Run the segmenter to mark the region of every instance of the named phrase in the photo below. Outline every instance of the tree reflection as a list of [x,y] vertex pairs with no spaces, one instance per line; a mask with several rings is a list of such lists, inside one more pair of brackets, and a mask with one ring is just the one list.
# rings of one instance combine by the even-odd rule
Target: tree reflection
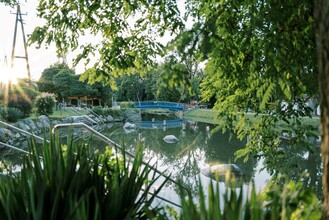
[[[280,149],[278,149],[275,155],[264,155],[267,168],[276,176],[278,173],[283,174],[287,176],[292,180],[297,181],[303,181],[305,188],[313,188],[314,192],[319,196],[323,195],[322,194],[322,163],[320,155],[320,148],[319,144],[315,138],[310,138],[308,144],[309,148],[307,149],[303,146],[299,146],[291,147],[290,140],[282,140]],[[273,163],[274,160],[278,162]]]
[[[171,177],[182,183],[193,191],[197,191],[196,179],[200,173],[200,168],[216,162],[227,163],[234,162],[234,156],[235,151],[244,147],[244,142],[238,141],[235,137],[231,137],[228,133],[225,134],[217,133],[210,135],[210,131],[214,126],[203,123],[188,122],[185,131],[181,128],[159,129],[138,129],[134,132],[127,134],[120,128],[121,124],[114,126],[118,128],[112,130],[110,134],[110,138],[117,142],[123,139],[129,151],[133,152],[136,141],[142,141],[145,147],[144,156],[145,161],[157,161],[159,169],[164,170],[172,175]],[[235,162],[243,171],[244,175],[244,181],[248,183],[253,176],[256,160],[249,160],[246,164],[241,161]],[[163,141],[163,137],[167,135],[174,135],[180,140],[176,143],[170,144]]]

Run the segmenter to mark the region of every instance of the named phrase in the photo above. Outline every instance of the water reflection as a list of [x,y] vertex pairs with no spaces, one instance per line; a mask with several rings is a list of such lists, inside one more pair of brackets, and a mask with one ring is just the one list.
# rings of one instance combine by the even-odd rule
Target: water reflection
[[[235,152],[240,149],[244,149],[247,140],[238,140],[234,134],[219,131],[214,133],[209,132],[215,128],[215,125],[190,121],[182,121],[181,126],[175,127],[153,127],[153,129],[145,129],[136,121],[136,129],[132,132],[126,133],[123,128],[124,123],[117,123],[110,129],[101,132],[116,142],[125,145],[128,151],[133,152],[137,142],[142,142],[145,148],[144,153],[144,161],[149,161],[152,163],[157,163],[157,169],[170,173],[172,178],[183,183],[187,187],[196,192],[200,170],[214,164],[229,164],[234,163],[242,170],[243,174],[241,179],[243,187],[247,187],[252,179],[255,183],[256,187],[261,188],[265,186],[272,173],[267,170],[261,170],[264,164],[270,168],[269,170],[286,174],[293,180],[299,180],[301,173],[307,171],[309,174],[302,179],[307,187],[313,187],[318,194],[321,195],[321,161],[318,144],[315,139],[312,149],[308,150],[304,148],[291,148],[289,142],[283,141],[280,150],[286,152],[283,154],[275,153],[275,158],[271,154],[261,158],[250,158],[245,164],[242,159],[235,160]],[[168,135],[173,135],[178,138],[178,143],[167,143],[162,139]],[[170,188],[166,193],[171,190],[177,192],[177,186],[168,182]],[[173,120],[173,118],[161,116],[162,117],[153,121]],[[211,179],[201,175],[202,181],[209,183]],[[154,115],[147,119],[141,119],[152,121]],[[100,142],[98,146],[102,146]]]
[[[309,174],[301,177],[306,187],[312,187],[318,195],[321,195],[322,187],[321,182],[322,170],[319,143],[315,138],[309,140],[309,149],[303,146],[291,147],[291,140],[283,140],[280,149],[273,155],[266,155],[262,158],[250,158],[245,164],[242,159],[235,160],[235,152],[240,149],[244,148],[247,140],[238,140],[235,135],[228,132],[224,133],[220,131],[212,133],[216,125],[209,124],[178,119],[171,115],[163,115],[159,117],[152,115],[142,119],[145,121],[151,121],[151,124],[162,124],[162,125],[145,128],[142,122],[134,122],[136,128],[126,132],[124,128],[124,123],[117,123],[100,131],[102,133],[121,145],[124,144],[128,151],[135,152],[136,142],[142,142],[145,148],[144,153],[144,161],[150,161],[152,164],[157,163],[157,167],[160,171],[164,171],[171,174],[171,178],[181,182],[193,192],[197,192],[197,182],[200,174],[200,170],[215,164],[235,164],[242,170],[241,183],[241,187],[246,187],[252,179],[257,187],[264,187],[267,181],[272,173],[269,171],[284,173],[293,180],[299,180],[301,173],[306,172]],[[175,184],[168,182],[168,187],[164,189],[161,193],[173,196],[178,190]],[[168,135],[174,135],[179,141],[175,143],[167,143],[162,139]],[[106,144],[93,138],[91,146],[95,146],[102,149]],[[211,179],[205,176],[201,175],[201,181],[207,185]],[[264,163],[269,169],[260,171]],[[176,126],[169,127],[170,121],[173,121]],[[163,120],[166,120],[166,126],[164,126]],[[226,186],[222,181],[220,186]],[[10,153],[6,158],[11,158]]]
[[[229,133],[215,133],[210,136],[210,130],[214,128],[214,125],[189,121],[185,122],[187,126],[184,130],[182,127],[162,129],[144,129],[140,127],[134,132],[127,134],[122,128],[122,124],[115,125],[107,134],[111,139],[117,142],[124,140],[125,145],[129,151],[134,152],[136,142],[140,141],[145,145],[144,158],[145,161],[157,162],[159,170],[169,172],[172,178],[184,183],[184,185],[196,191],[196,177],[200,175],[200,170],[214,164],[229,164],[234,162],[237,166],[241,168],[243,173],[243,183],[248,184],[255,174],[256,160],[250,160],[244,164],[242,160],[234,161],[234,154],[238,149],[242,149],[245,145],[245,141],[240,141]],[[168,135],[174,135],[178,138],[178,143],[167,143],[162,139]]]

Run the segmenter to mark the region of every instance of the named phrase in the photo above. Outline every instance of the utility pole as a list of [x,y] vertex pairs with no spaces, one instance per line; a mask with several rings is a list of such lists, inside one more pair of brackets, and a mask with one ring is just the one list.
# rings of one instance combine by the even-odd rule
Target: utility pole
[[[0,94],[2,93],[4,97],[3,98],[3,102],[4,106],[7,106],[8,102],[9,94],[8,95],[9,91],[9,82],[7,85],[5,82],[1,82],[1,89]],[[4,74],[8,74],[8,72],[6,71],[8,68],[7,55],[5,55],[3,65]]]
[[[13,44],[11,58],[11,69],[13,69],[14,63],[14,59],[17,58],[21,58],[26,60],[26,64],[28,76],[28,83],[30,87],[31,85],[31,78],[30,71],[29,60],[27,50],[27,44],[24,29],[24,25],[21,12],[19,3],[17,3],[17,12],[11,14],[16,14],[15,30],[14,31]],[[15,56],[15,48],[16,44],[17,30],[18,23],[19,21],[21,25],[21,29],[23,37],[24,48],[25,52],[25,56]],[[11,86],[11,79],[8,84],[9,84],[9,89]],[[26,15],[28,14],[23,14]]]

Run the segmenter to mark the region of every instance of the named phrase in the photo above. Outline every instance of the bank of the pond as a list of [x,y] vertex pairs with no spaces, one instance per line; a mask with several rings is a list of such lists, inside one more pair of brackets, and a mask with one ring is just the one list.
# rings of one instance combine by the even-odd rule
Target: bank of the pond
[[[184,114],[184,118],[188,120],[190,120],[214,124],[220,124],[220,120],[217,117],[217,112],[216,110],[208,109],[194,109],[192,110],[186,111]],[[311,118],[307,117],[303,117],[302,120],[304,125],[308,125],[313,127],[315,131],[316,129],[317,131],[320,125],[320,120],[319,116],[315,116]],[[245,113],[247,118],[248,117],[251,119],[256,118],[254,113]],[[278,125],[282,125],[287,123],[282,122],[278,122]]]
[[194,110],[189,110],[185,112],[183,117],[188,120],[192,120],[194,121],[207,123],[216,124],[220,124],[220,120],[217,117],[217,113],[215,110],[207,109],[192,109]]

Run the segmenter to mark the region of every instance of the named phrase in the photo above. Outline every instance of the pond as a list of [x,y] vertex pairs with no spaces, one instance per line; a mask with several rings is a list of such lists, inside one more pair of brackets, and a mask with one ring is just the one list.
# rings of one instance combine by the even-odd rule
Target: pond
[[[134,153],[138,142],[142,143],[144,147],[144,161],[151,164],[155,164],[157,169],[169,175],[173,180],[182,182],[184,186],[192,191],[192,193],[197,194],[197,188],[199,180],[206,194],[209,183],[217,183],[214,179],[209,178],[209,175],[205,175],[202,171],[210,166],[217,164],[234,164],[241,170],[243,175],[239,176],[238,190],[248,191],[251,181],[253,181],[258,191],[264,188],[267,182],[271,177],[271,173],[266,169],[262,169],[265,163],[272,166],[271,169],[285,174],[294,180],[302,180],[306,187],[312,187],[316,193],[320,196],[322,191],[321,179],[322,171],[319,144],[315,139],[311,141],[313,146],[308,149],[302,146],[296,149],[290,147],[288,141],[283,141],[281,148],[286,152],[280,161],[275,162],[269,157],[250,158],[246,163],[241,159],[235,160],[235,152],[245,147],[248,139],[238,140],[235,135],[228,132],[215,131],[216,125],[186,120],[178,118],[175,114],[168,112],[160,114],[142,114],[142,121],[130,122],[136,125],[136,129],[124,129],[124,123],[118,123],[108,124],[99,131],[104,135],[123,146],[124,145],[129,152]],[[168,181],[166,185],[161,191],[159,195],[164,198],[178,204],[180,200],[178,196],[178,186],[173,182]],[[13,161],[13,164],[19,164],[21,157],[12,151],[2,152],[3,158]],[[90,141],[92,146],[102,150],[107,144],[91,136],[85,140]],[[173,135],[179,140],[174,143],[168,143],[163,139],[168,135]],[[223,179],[219,179],[219,186],[221,191],[224,191],[227,186]],[[159,186],[163,182],[163,178],[156,182],[155,186]],[[307,175],[301,176],[302,172],[307,172]]]
[[[136,129],[123,129],[124,123],[116,123],[109,129],[102,130],[102,133],[116,142],[125,146],[127,150],[133,153],[135,150],[137,142],[141,142],[144,146],[144,161],[150,161],[151,164],[156,164],[158,170],[165,172],[171,175],[172,179],[183,182],[184,186],[192,190],[192,192],[197,192],[197,183],[200,179],[205,192],[210,182],[214,183],[216,181],[202,174],[201,170],[215,164],[236,164],[242,171],[243,175],[240,180],[242,190],[248,190],[251,181],[253,181],[258,191],[264,188],[271,175],[266,169],[262,169],[264,161],[271,159],[267,158],[252,158],[245,162],[241,159],[235,160],[235,152],[245,147],[247,140],[238,140],[235,136],[230,133],[214,132],[216,125],[198,122],[182,120],[171,114],[142,114],[142,121],[134,122]],[[297,180],[301,178],[300,174],[305,171],[309,174],[302,177],[307,187],[313,187],[319,196],[321,193],[321,162],[319,150],[319,143],[315,142],[315,146],[311,151],[303,149],[298,150],[289,148],[288,156],[279,164],[275,164],[279,170],[281,165],[286,167],[279,172],[284,172],[292,179]],[[179,203],[177,195],[178,189],[174,183],[168,183],[160,195],[170,200]],[[163,138],[168,135],[174,135],[179,141],[175,143],[167,143]],[[218,183],[221,190],[225,190],[226,186],[223,180]],[[284,141],[282,147],[288,149]]]

